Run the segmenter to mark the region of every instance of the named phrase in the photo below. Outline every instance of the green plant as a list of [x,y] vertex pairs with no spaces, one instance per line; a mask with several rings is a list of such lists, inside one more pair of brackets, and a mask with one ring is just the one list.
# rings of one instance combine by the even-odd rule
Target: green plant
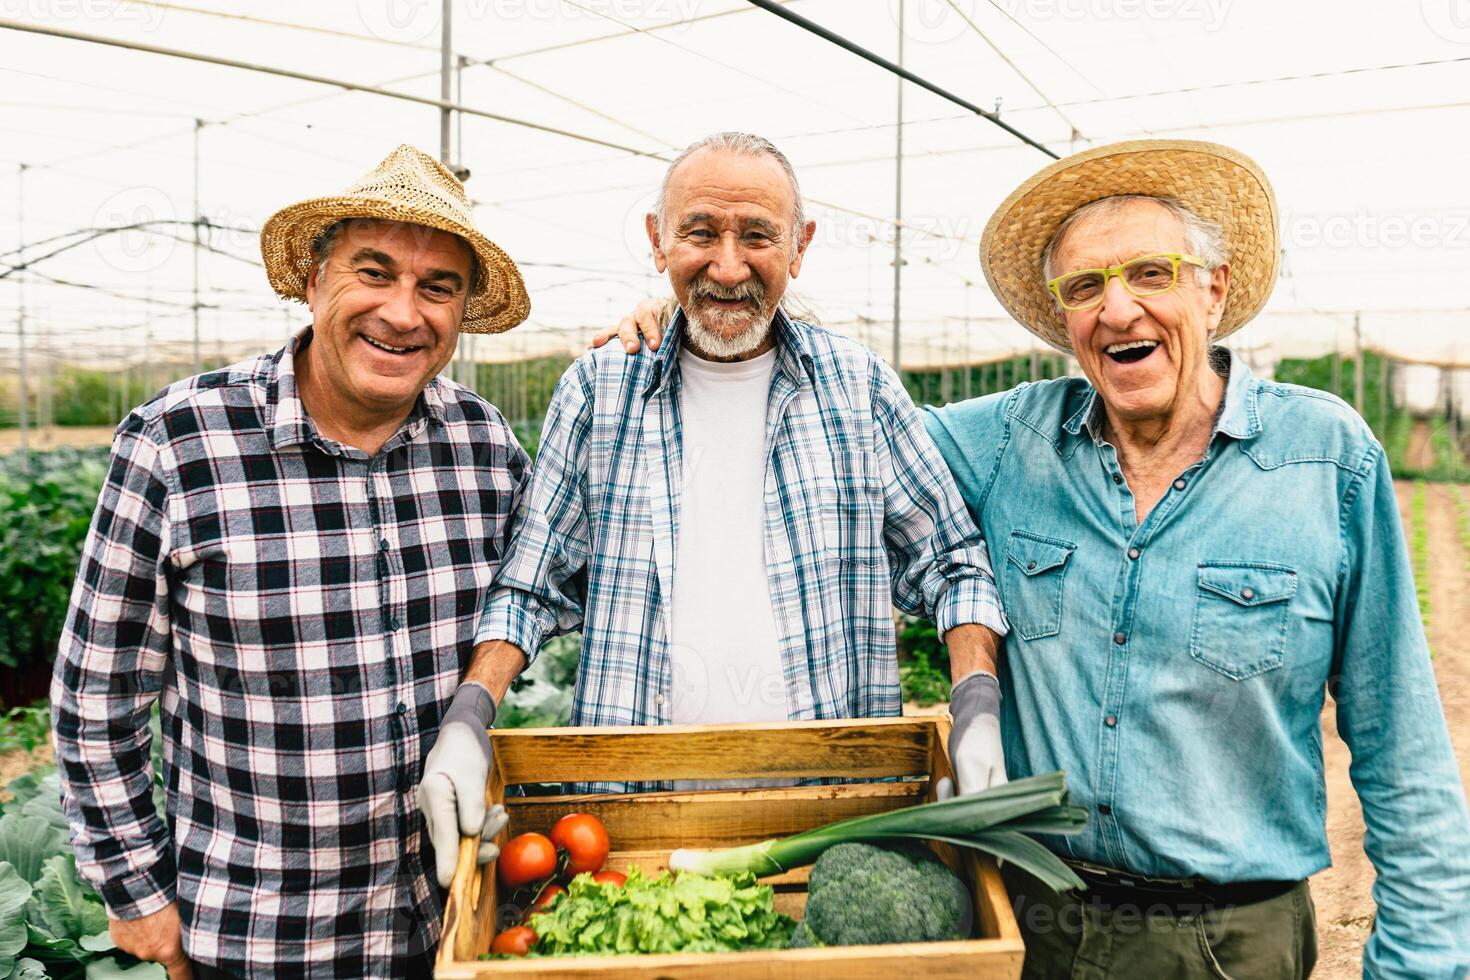
[[1426,517],[1426,483],[1422,478],[1414,482],[1411,513],[1410,553],[1417,598],[1422,620],[1427,631],[1430,621],[1430,610],[1428,547],[1428,535]]
[[28,752],[48,741],[50,723],[50,714],[48,702],[42,700],[29,707],[16,707],[0,716],[0,753],[20,749]]
[[580,634],[572,634],[553,638],[544,644],[537,658],[530,668],[513,682],[497,713],[495,724],[497,728],[533,728],[566,726],[570,720],[573,692],[581,648]]
[[83,544],[106,471],[105,453],[59,450],[49,453],[31,453],[27,462],[16,453],[4,458],[0,470],[0,666],[17,667],[53,660],[66,612]]
[[948,650],[941,642],[935,625],[927,619],[901,614],[898,642],[899,650],[899,673],[904,701],[924,706],[948,700],[951,688]]
[[1457,514],[1457,522],[1462,549],[1465,553],[1467,565],[1470,565],[1470,503],[1468,503],[1462,486],[1455,485],[1450,488],[1453,493]]

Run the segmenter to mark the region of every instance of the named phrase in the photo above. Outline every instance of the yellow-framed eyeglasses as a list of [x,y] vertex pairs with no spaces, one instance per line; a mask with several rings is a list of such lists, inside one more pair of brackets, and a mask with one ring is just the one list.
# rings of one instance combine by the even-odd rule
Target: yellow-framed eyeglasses
[[1139,257],[1112,267],[1079,270],[1048,280],[1047,287],[1063,308],[1069,311],[1086,310],[1102,303],[1109,278],[1117,277],[1129,292],[1138,297],[1149,297],[1168,292],[1177,284],[1180,263],[1206,268],[1208,263],[1196,256],[1178,253],[1160,253]]

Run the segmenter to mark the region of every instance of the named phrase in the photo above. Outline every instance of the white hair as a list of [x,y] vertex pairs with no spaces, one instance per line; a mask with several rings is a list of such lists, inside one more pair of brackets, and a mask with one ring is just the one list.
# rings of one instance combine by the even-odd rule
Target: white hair
[[749,156],[769,156],[779,164],[789,181],[794,201],[792,220],[791,245],[794,252],[796,243],[800,241],[806,223],[802,197],[794,169],[788,158],[771,142],[757,135],[735,131],[724,131],[707,136],[689,145],[670,164],[663,179],[653,211],[660,240],[664,238],[667,191],[673,175],[679,166],[693,154],[704,149],[734,153]]
[[1054,259],[1067,233],[1078,223],[1094,216],[1106,217],[1115,215],[1132,203],[1146,201],[1159,205],[1178,219],[1184,229],[1186,248],[1205,263],[1205,268],[1194,267],[1198,285],[1208,285],[1214,270],[1229,261],[1230,257],[1223,230],[1219,224],[1201,216],[1173,198],[1145,195],[1118,195],[1100,199],[1079,207],[1065,217],[1050,238],[1042,254],[1041,262],[1043,282],[1055,278]]

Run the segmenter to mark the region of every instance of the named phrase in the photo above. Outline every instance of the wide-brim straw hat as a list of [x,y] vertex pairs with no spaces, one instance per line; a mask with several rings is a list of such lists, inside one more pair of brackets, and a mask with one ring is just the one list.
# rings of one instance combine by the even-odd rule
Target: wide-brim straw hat
[[1199,216],[1220,225],[1230,254],[1231,277],[1224,310],[1214,338],[1220,339],[1249,322],[1265,304],[1276,281],[1279,264],[1278,214],[1273,190],[1256,162],[1229,147],[1204,141],[1136,140],[1093,148],[1054,162],[1024,182],[998,207],[985,228],[980,247],[981,266],[994,293],[1020,324],[1054,347],[1070,354],[1071,345],[1061,310],[1045,284],[1041,255],[1063,219],[1082,205],[1117,195],[1142,195],[1172,198]]
[[372,171],[338,195],[311,199],[287,206],[274,214],[261,231],[261,250],[269,282],[280,296],[305,302],[308,277],[313,263],[312,242],[327,228],[343,219],[358,218],[389,220],[430,227],[461,237],[478,258],[478,275],[470,289],[461,331],[471,333],[501,333],[523,323],[530,313],[530,303],[520,271],[506,253],[474,227],[472,211],[461,182],[439,162],[422,151],[405,144],[398,147]]

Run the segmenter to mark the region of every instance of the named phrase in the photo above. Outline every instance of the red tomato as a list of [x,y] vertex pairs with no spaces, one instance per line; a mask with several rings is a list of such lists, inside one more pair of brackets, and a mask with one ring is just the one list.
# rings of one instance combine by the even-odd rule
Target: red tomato
[[530,883],[551,877],[556,871],[556,848],[548,838],[538,833],[525,833],[512,838],[502,849],[497,862],[499,878],[506,887],[514,889]]
[[611,883],[621,888],[626,882],[627,876],[620,872],[609,870],[605,870],[597,873],[592,876],[594,881],[600,883]]
[[551,840],[557,847],[566,851],[569,859],[565,872],[570,876],[585,872],[596,872],[602,869],[610,850],[609,836],[602,822],[593,815],[582,813],[572,813],[560,819],[551,830]]
[[567,889],[559,884],[551,883],[544,888],[533,903],[529,915],[542,911],[554,901],[557,896],[566,893]]
[[503,931],[494,938],[491,947],[491,953],[524,956],[528,954],[538,939],[531,927],[525,926],[516,926]]

